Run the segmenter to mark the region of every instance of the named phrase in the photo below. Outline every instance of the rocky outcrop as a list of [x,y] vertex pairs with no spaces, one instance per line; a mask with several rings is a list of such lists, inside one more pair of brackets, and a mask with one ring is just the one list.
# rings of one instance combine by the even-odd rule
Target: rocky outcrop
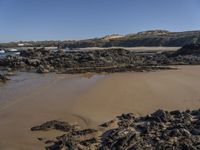
[[21,52],[20,56],[8,56],[0,60],[0,66],[10,68],[14,70],[25,70],[27,71],[32,70],[38,73],[58,72],[67,73],[74,73],[97,72],[113,72],[136,71],[146,71],[160,69],[169,69],[169,67],[164,66],[160,66],[161,63],[157,63],[156,60],[151,59],[156,59],[161,61],[163,60],[158,57],[144,56],[140,56],[133,52],[123,49],[113,49],[103,50],[81,51],[70,51],[66,52],[60,51],[55,52],[42,49],[36,49],[34,50],[29,50]]
[[57,51],[53,51],[42,49],[25,50],[21,52],[20,56],[9,56],[0,59],[0,67],[11,68],[12,70],[16,70],[31,71],[39,73],[57,72],[62,73],[76,73],[97,72],[95,73],[104,72],[108,72],[110,73],[115,72],[119,72],[134,71],[139,72],[156,70],[167,69],[174,69],[169,66],[174,65],[200,65],[199,45],[188,45],[190,46],[185,46],[176,52],[165,52],[161,53],[151,52],[150,53],[146,52],[145,53],[139,52],[135,52],[119,48],[113,49],[96,50],[84,51]]
[[173,56],[178,56],[178,55],[182,56],[189,55],[197,55],[195,56],[200,55],[200,44],[189,44],[191,45],[186,45],[184,46],[173,54]]
[[55,129],[64,131],[63,135],[55,138],[56,139],[48,142],[46,149],[49,150],[59,150],[64,149],[71,150],[69,149],[90,150],[96,149],[103,150],[109,150],[107,149],[116,150],[129,150],[150,149],[154,150],[167,149],[176,149],[178,150],[189,149],[193,150],[200,149],[200,110],[187,110],[182,112],[177,110],[172,112],[161,110],[159,110],[147,116],[137,116],[131,113],[129,114],[123,114],[115,119],[105,123],[94,129],[81,129],[68,124],[63,122],[55,121],[51,121],[38,126],[32,128],[33,131],[38,130]]

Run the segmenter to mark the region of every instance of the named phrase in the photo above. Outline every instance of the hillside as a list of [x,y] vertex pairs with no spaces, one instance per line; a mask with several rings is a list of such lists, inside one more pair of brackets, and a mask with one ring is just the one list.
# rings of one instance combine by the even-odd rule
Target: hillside
[[[110,35],[100,38],[89,39],[85,40],[75,41],[35,41],[37,42],[31,41],[25,42],[29,46],[39,47],[42,46],[54,46],[62,48],[66,48],[66,47],[71,48],[75,48],[96,47],[126,47],[147,46],[156,46],[181,47],[185,45],[191,44],[195,44],[200,43],[200,31],[194,31],[176,32],[172,32],[164,30],[148,30],[150,31],[139,32],[135,34],[130,34],[123,36],[115,34],[114,35]],[[21,41],[22,42],[2,43],[0,44],[0,48],[7,47],[17,47],[18,43],[24,43]]]

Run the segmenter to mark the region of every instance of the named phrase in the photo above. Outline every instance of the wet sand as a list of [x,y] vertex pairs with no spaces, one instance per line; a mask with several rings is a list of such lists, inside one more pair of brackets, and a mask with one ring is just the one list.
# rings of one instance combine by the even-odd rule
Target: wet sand
[[72,105],[76,98],[86,91],[90,89],[96,82],[104,77],[103,75],[94,76],[90,78],[77,75],[63,75],[49,74],[43,75],[22,73],[22,74],[16,76],[10,81],[6,85],[2,84],[0,87],[0,105],[1,103],[0,112],[0,149],[7,150],[28,150],[43,149],[44,145],[36,139],[39,137],[54,137],[61,134],[55,131],[50,133],[44,132],[35,133],[30,131],[30,127],[37,125],[45,121],[52,120],[67,120],[73,123],[77,123],[86,128],[88,120],[78,115],[71,113],[70,109]]
[[31,132],[29,128],[49,120],[63,120],[79,124],[84,127],[90,127],[109,120],[122,113],[131,112],[141,115],[150,113],[160,108],[169,110],[178,109],[194,109],[200,107],[200,66],[185,66],[178,70],[171,70],[154,72],[136,73],[117,73],[106,75],[99,75],[83,77],[79,75],[61,75],[49,74],[45,75],[29,74],[22,74],[15,77],[5,85],[0,85],[0,149],[9,150],[18,149],[22,150],[29,149],[42,149],[43,144],[36,139],[39,137],[54,137],[61,134],[57,132]]
[[172,70],[162,71],[143,73],[118,73],[110,75],[101,82],[97,84],[89,91],[83,95],[81,97],[76,103],[74,108],[74,112],[81,114],[91,119],[96,122],[100,122],[108,120],[113,118],[117,115],[124,113],[132,112],[139,115],[143,115],[154,112],[158,109],[173,110],[177,109],[181,110],[192,109],[200,109],[200,66],[181,66],[179,70]]

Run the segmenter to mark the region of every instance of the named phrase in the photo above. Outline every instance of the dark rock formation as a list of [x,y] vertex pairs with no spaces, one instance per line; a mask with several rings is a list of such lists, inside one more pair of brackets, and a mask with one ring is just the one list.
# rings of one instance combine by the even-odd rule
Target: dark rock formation
[[50,71],[44,67],[45,66],[40,65],[36,71],[38,73],[48,73]]
[[161,62],[158,62],[163,60],[159,57],[154,57],[146,55],[138,55],[135,53],[127,50],[121,49],[98,50],[88,51],[71,51],[65,52],[61,51],[55,52],[42,49],[38,50],[29,50],[21,52],[20,56],[8,56],[4,58],[0,59],[0,66],[3,67],[11,68],[14,70],[23,70],[27,71],[32,70],[39,73],[57,72],[58,71],[64,73],[74,73],[97,72],[113,72],[136,71],[147,71],[161,69],[171,69],[165,66],[161,66]]
[[9,79],[6,75],[2,74],[0,74],[0,82],[5,82],[9,80]]
[[173,56],[184,55],[200,55],[200,44],[189,44],[191,45],[186,45],[184,46],[173,54]]
[[68,132],[72,130],[75,130],[77,126],[73,125],[68,124],[70,123],[64,122],[53,120],[54,121],[49,121],[39,126],[32,127],[31,130],[32,131],[38,131],[43,130],[43,131],[45,130],[54,129],[62,131]]
[[[67,130],[61,130],[65,131],[62,136],[56,137],[55,141],[48,142],[46,149],[49,150],[58,150],[65,149],[69,150],[73,149],[84,150],[91,150],[95,149],[104,150],[138,150],[143,149],[150,150],[148,149],[156,150],[171,149],[184,150],[182,149],[191,150],[196,150],[200,149],[200,120],[199,122],[200,114],[200,110],[195,110],[191,111],[189,110],[181,112],[179,111],[173,111],[169,112],[167,111],[159,110],[149,115],[143,117],[139,116],[138,117],[133,114],[123,114],[112,120],[103,124],[95,129],[85,129],[75,128],[71,125],[70,127],[67,123],[62,122],[61,126],[67,126]],[[35,128],[40,130],[53,129],[51,128],[60,130],[60,128],[53,127],[59,122],[53,121],[44,124]]]
[[65,52],[60,50],[55,52],[53,51],[42,49],[25,50],[21,52],[20,56],[9,56],[0,59],[0,67],[9,68],[13,70],[33,71],[39,73],[57,72],[64,73],[72,73],[101,72],[110,72],[108,73],[117,72],[134,71],[139,72],[156,70],[167,69],[174,69],[169,66],[172,65],[200,65],[200,54],[199,56],[200,45],[189,45],[185,46],[176,52],[165,52],[161,53],[135,52],[119,48],[115,49],[94,50],[86,51],[67,51]]

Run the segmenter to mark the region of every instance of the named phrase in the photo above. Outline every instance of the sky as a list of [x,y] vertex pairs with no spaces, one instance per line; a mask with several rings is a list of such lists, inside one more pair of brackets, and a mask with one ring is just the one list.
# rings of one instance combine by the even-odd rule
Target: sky
[[110,34],[126,34],[155,29],[164,29],[172,31],[200,30],[200,0],[0,0],[0,42],[16,41],[23,40],[75,40],[100,37]]

